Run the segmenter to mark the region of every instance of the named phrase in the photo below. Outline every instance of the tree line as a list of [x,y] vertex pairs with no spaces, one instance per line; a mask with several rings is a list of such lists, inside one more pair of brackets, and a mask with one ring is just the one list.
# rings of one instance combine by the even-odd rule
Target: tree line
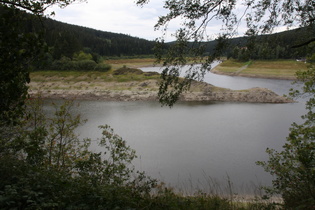
[[314,53],[314,50],[308,46],[294,47],[302,42],[308,37],[311,37],[314,32],[315,28],[312,24],[311,26],[296,29],[273,34],[269,35],[262,35],[254,37],[244,37],[237,39],[232,40],[231,46],[227,52],[227,57],[232,57],[232,58],[244,61],[251,60],[259,60],[282,59],[304,59],[310,54]]
[[[25,17],[23,27],[25,32],[36,32],[42,36],[47,46],[47,51],[40,61],[35,63],[35,68],[41,70],[45,69],[54,70],[96,70],[107,71],[110,67],[101,64],[104,58],[113,57],[125,57],[146,55],[146,56],[154,54],[155,41],[151,41],[123,34],[102,31],[60,22],[46,17],[39,18],[33,15],[24,13]],[[261,59],[288,59],[305,58],[310,48],[303,47],[297,48],[293,48],[294,45],[299,43],[308,36],[314,32],[314,26],[306,27],[287,31],[270,35],[255,36],[255,38],[248,36],[233,38],[229,39],[225,49],[223,49],[223,55],[232,58],[240,60]],[[203,43],[205,49],[204,54],[205,56],[213,54],[216,50],[218,40],[208,41]],[[76,62],[79,60],[74,57],[77,53],[86,53],[84,61]],[[171,42],[164,45],[165,50],[168,50],[171,46],[176,45],[176,42]],[[194,46],[193,41],[189,45]]]
[[[114,57],[152,56],[155,42],[123,34],[107,32],[79,26],[69,24],[60,22],[47,17],[41,17],[21,11],[15,11],[15,13],[19,13],[21,23],[20,26],[20,32],[26,34],[30,33],[35,34],[40,39],[44,41],[43,46],[45,51],[40,58],[33,62],[33,68],[40,70],[46,69],[49,70],[108,70],[108,66],[104,66],[102,61],[107,58]],[[75,56],[78,54],[85,54],[85,56]],[[5,9],[0,7],[0,13]]]

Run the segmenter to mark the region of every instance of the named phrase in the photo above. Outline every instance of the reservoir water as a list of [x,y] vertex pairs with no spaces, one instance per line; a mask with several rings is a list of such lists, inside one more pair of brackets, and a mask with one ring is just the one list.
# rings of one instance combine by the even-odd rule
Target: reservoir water
[[[237,103],[223,103],[219,102],[209,103],[178,103],[173,108],[163,107],[157,102],[116,102],[94,101],[80,101],[79,111],[88,122],[78,130],[82,137],[98,138],[102,134],[97,125],[109,124],[137,153],[139,158],[133,163],[137,169],[145,171],[149,175],[160,180],[173,187],[188,193],[198,189],[208,192],[214,189],[212,185],[219,182],[221,191],[227,185],[228,176],[233,185],[234,191],[241,194],[253,193],[254,186],[271,184],[272,177],[260,167],[255,165],[255,161],[268,160],[265,151],[267,147],[281,150],[289,131],[290,125],[294,122],[301,122],[300,116],[305,113],[304,101],[302,100],[297,103],[283,104]],[[247,78],[218,75],[207,73],[205,81],[217,86],[235,89],[242,89],[254,87],[266,87],[280,94],[287,94],[291,86],[291,81]],[[151,68],[143,68],[144,71],[160,71],[156,66]]]

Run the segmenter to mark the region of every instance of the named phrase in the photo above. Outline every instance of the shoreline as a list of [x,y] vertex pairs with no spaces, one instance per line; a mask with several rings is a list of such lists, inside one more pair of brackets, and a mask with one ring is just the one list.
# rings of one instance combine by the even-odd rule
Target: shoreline
[[[29,93],[31,97],[35,97],[39,95],[45,99],[66,99],[89,100],[116,101],[158,101],[157,93],[158,93],[158,80],[144,80],[146,81],[118,82],[96,82],[92,83],[83,81],[79,82],[50,81],[40,82],[31,82],[29,85]],[[217,87],[204,82],[192,82],[190,90],[182,94],[179,101],[200,102],[209,102],[213,101],[224,102],[264,103],[291,103],[295,102],[294,100],[281,96],[266,88],[254,88],[243,90],[234,90]]]

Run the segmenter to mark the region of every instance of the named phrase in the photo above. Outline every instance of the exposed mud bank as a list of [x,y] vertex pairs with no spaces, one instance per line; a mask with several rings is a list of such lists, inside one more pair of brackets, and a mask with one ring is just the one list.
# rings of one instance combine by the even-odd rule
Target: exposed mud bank
[[[148,80],[139,82],[135,81],[131,82],[96,82],[91,84],[90,82],[67,82],[59,81],[51,82],[47,81],[41,82],[30,82],[29,94],[34,97],[35,95],[40,94],[42,98],[57,99],[69,99],[92,100],[117,101],[154,101],[158,100],[157,96],[158,86],[158,82],[155,80]],[[276,94],[271,90],[264,88],[255,88],[244,90],[233,90],[221,88],[202,82],[194,82],[191,87],[190,91],[183,94],[180,99],[182,101],[214,101],[237,102],[262,103],[290,103],[294,102],[293,100]]]

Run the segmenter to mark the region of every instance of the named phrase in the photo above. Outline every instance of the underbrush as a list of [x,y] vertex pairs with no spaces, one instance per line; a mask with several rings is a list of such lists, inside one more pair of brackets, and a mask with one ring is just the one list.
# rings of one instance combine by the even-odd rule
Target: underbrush
[[[199,190],[191,195],[185,195],[148,176],[143,172],[137,171],[131,162],[137,157],[135,151],[107,125],[98,127],[102,130],[102,136],[97,139],[81,139],[76,135],[75,130],[86,121],[71,112],[78,105],[68,100],[63,104],[52,104],[56,111],[48,116],[44,113],[42,100],[33,99],[26,102],[28,103],[25,115],[18,124],[0,127],[0,209],[146,209],[150,210],[169,209],[179,210],[186,209],[278,209],[277,204],[259,198],[254,201],[244,202],[234,199],[232,189],[229,196],[225,197],[216,193],[205,193]],[[92,142],[98,145],[98,152],[89,150]]]
[[88,71],[38,71],[30,73],[31,80],[35,82],[44,82],[48,81],[49,82],[53,81],[76,82],[82,82],[80,81],[89,82],[93,82],[97,81],[102,82],[121,82],[138,81],[142,81],[150,79],[160,79],[160,75],[155,72],[142,72],[141,70],[132,68],[123,67],[116,70],[112,70],[108,72]]

